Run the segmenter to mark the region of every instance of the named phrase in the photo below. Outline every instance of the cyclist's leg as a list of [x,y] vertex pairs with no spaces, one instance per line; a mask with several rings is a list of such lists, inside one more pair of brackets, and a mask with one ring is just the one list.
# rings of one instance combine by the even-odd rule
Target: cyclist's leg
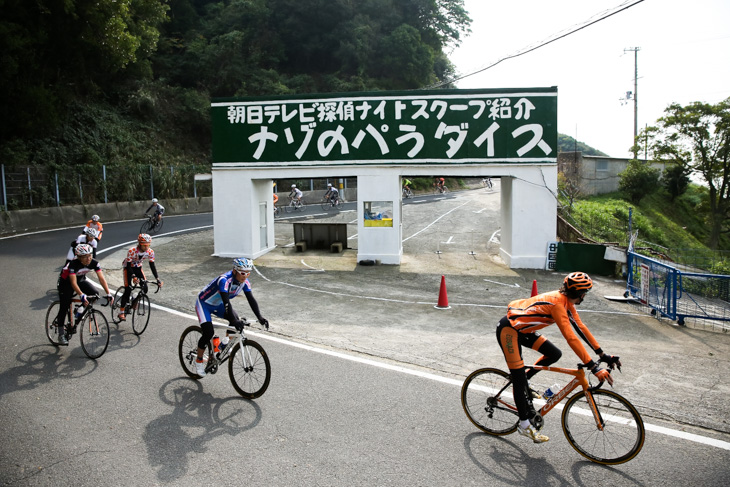
[[74,293],[73,289],[67,279],[66,280],[59,278],[57,288],[59,295],[59,300],[60,302],[58,312],[56,319],[59,330],[63,330],[63,326],[65,323],[65,319],[68,314]]
[[518,410],[520,421],[531,419],[536,413],[529,394],[528,395],[527,380],[525,374],[524,363],[521,352],[521,346],[519,342],[519,332],[513,328],[507,318],[503,316],[497,328],[497,339],[506,361],[513,381],[513,393],[515,404]]
[[131,285],[130,281],[133,276],[132,267],[126,264],[123,270],[123,284],[125,288],[122,296],[120,302],[120,311],[123,312],[129,300],[131,293]]
[[[521,334],[520,339],[520,344],[543,354],[535,363],[535,365],[546,366],[554,364],[561,358],[562,354],[561,350],[559,349],[546,338],[535,331],[535,333],[525,334]],[[528,367],[526,370],[526,378],[529,380],[540,371]]]

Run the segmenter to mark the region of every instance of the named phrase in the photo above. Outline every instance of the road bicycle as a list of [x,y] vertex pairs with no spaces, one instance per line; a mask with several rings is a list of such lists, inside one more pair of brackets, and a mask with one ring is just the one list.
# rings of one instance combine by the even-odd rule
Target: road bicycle
[[[143,282],[157,286],[155,294],[159,292],[161,287],[158,282],[141,281],[134,279],[131,289],[132,290],[127,304],[124,309],[124,312],[127,317],[131,315],[132,327],[134,334],[139,336],[146,330],[151,314],[151,306],[150,301],[142,285]],[[116,291],[111,304],[111,313],[112,321],[118,325],[121,321],[118,317],[119,310],[121,312],[121,299],[126,287],[121,285]],[[134,292],[137,288],[139,290],[135,295]]]
[[279,216],[281,214],[281,210],[280,207],[275,205],[274,208],[274,212],[273,210],[274,216],[275,218]]
[[[66,317],[67,324],[63,330],[59,330],[57,319],[60,303],[58,299],[48,306],[45,322],[46,335],[53,346],[60,346],[60,334],[64,333],[68,342],[73,335],[79,332],[82,349],[89,358],[96,359],[104,354],[108,346],[110,333],[107,319],[102,312],[94,308],[94,304],[100,297],[96,295],[87,296],[88,305],[81,312],[82,304],[80,297],[73,298]],[[71,312],[72,306],[74,308],[73,319]],[[109,306],[108,299],[104,306]]]
[[142,225],[140,229],[140,234],[152,234],[160,231],[164,223],[164,219],[161,215],[158,221],[156,214],[155,215],[144,214],[147,219]]
[[[573,377],[569,384],[553,394],[538,411],[533,423],[538,430],[542,427],[544,417],[576,388],[581,387],[580,391],[569,398],[563,409],[561,421],[564,434],[573,448],[583,456],[596,463],[611,465],[627,462],[636,456],[642,448],[645,440],[645,431],[642,419],[635,407],[626,399],[612,391],[600,389],[603,381],[592,388],[584,370],[585,365],[579,363],[577,369],[532,365],[534,369],[565,374]],[[461,392],[461,400],[464,411],[471,422],[483,432],[497,436],[507,435],[516,431],[519,421],[518,412],[514,402],[511,375],[501,369],[483,368],[473,372],[465,379]]]
[[413,198],[414,195],[412,191],[408,188],[404,187],[402,191],[403,195],[403,199],[404,198],[408,199]]
[[[259,343],[247,338],[243,331],[244,326],[251,326],[247,321],[241,320],[239,328],[232,326],[214,324],[214,329],[218,330],[217,334],[230,333],[230,341],[222,352],[216,352],[212,342],[208,342],[204,355],[206,375],[215,374],[222,365],[227,361],[230,380],[235,390],[242,396],[248,399],[254,399],[263,395],[269,385],[271,374],[271,368],[269,359],[264,349]],[[202,377],[197,374],[196,363],[198,343],[202,335],[202,330],[200,326],[193,325],[184,330],[180,338],[178,350],[180,363],[184,371],[191,379],[198,380]]]
[[434,194],[441,194],[448,193],[449,191],[448,187],[444,185],[434,184]]
[[302,211],[305,209],[306,205],[303,199],[302,200],[292,199],[290,197],[290,202],[285,208],[286,213],[289,213],[293,211],[302,210]]
[[321,206],[323,210],[332,210],[339,211],[341,210],[342,202],[340,198],[334,199],[333,201],[330,197],[324,196],[321,201]]
[[487,177],[482,179],[482,184],[485,189],[490,190],[493,188],[493,183],[490,177]]

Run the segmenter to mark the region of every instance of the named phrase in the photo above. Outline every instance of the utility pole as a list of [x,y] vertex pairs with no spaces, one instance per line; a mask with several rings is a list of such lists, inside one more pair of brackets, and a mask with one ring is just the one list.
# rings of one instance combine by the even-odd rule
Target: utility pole
[[635,64],[634,87],[633,100],[634,98],[634,137],[632,145],[634,148],[634,159],[637,159],[638,155],[637,147],[637,143],[636,139],[638,134],[638,52],[640,49],[640,47],[635,47],[631,48],[625,48],[624,53],[633,51],[635,56]]

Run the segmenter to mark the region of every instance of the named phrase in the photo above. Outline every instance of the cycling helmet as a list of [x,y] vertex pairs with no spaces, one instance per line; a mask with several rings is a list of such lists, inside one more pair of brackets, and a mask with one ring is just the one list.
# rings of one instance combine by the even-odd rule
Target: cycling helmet
[[245,258],[238,258],[233,261],[233,269],[240,272],[250,272],[253,267],[253,262],[251,259]]
[[91,220],[95,222],[99,222],[100,218],[98,215],[93,215],[91,218]]
[[564,278],[563,287],[561,291],[569,297],[573,298],[581,296],[590,290],[593,284],[591,278],[586,273],[580,272],[572,272]]
[[77,256],[82,256],[89,255],[93,254],[93,248],[91,245],[87,244],[79,244],[75,247],[75,251],[74,251]]
[[83,231],[85,235],[86,235],[92,239],[97,237],[98,233],[99,232],[95,229],[91,227],[85,227]]
[[291,187],[292,188],[296,188],[296,184],[292,184]]
[[151,243],[151,236],[148,234],[139,234],[138,238],[138,242],[141,243]]
[[329,182],[327,186],[329,187],[332,187],[332,184],[330,183]]

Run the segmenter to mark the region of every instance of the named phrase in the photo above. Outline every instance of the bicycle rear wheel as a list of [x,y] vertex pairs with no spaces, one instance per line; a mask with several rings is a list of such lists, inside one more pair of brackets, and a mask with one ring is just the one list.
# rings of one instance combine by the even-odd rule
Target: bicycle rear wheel
[[197,373],[196,365],[195,361],[197,356],[198,343],[202,335],[202,328],[199,326],[193,325],[184,330],[180,338],[178,349],[180,363],[185,373],[192,379],[197,380],[201,378]]
[[563,431],[568,441],[578,453],[595,462],[606,465],[613,465],[627,462],[636,456],[642,448],[645,438],[645,431],[642,418],[630,402],[615,392],[600,389],[591,392],[600,420],[603,425],[602,429],[598,428],[585,392],[580,392],[571,397],[566,404],[562,416]]
[[254,341],[250,340],[244,340],[242,347],[239,343],[234,347],[229,358],[229,374],[231,382],[238,393],[242,396],[249,399],[257,398],[264,394],[269,385],[271,373],[271,368],[269,358],[261,345]]
[[[52,345],[57,346],[59,345],[59,336],[60,336],[56,321],[58,313],[58,308],[60,305],[60,301],[54,301],[48,308],[45,320],[45,329],[47,337]],[[70,311],[65,318],[70,321]]]
[[465,379],[461,392],[461,400],[464,411],[471,422],[482,431],[489,434],[500,436],[512,433],[516,430],[519,420],[518,412],[514,402],[512,385],[509,374],[499,369],[483,368],[473,372]]
[[80,338],[83,351],[90,359],[96,359],[105,353],[108,346],[110,334],[108,322],[102,312],[92,309],[87,313],[79,324],[80,330]]
[[151,230],[156,233],[161,231],[162,228],[164,223],[164,218],[161,217],[156,223]]
[[136,308],[133,304],[131,312],[132,316],[132,328],[135,335],[141,335],[147,327],[150,317],[151,311],[151,307],[148,295],[142,294],[139,298],[136,304]]
[[125,289],[125,286],[120,286],[116,291],[113,299],[111,305],[111,318],[113,323],[117,324],[121,323],[118,317],[118,313],[121,308],[121,299]]

